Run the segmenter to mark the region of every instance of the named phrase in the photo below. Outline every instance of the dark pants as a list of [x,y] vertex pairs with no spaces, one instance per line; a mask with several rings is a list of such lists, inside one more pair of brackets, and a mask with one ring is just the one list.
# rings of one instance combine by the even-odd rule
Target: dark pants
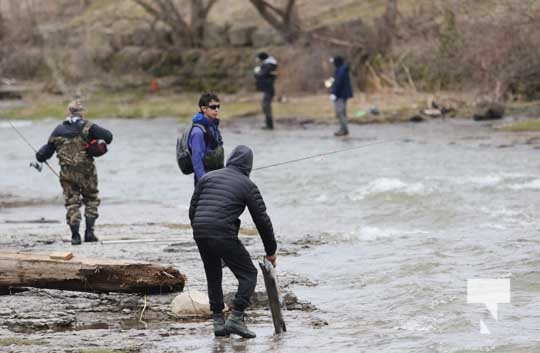
[[250,255],[242,243],[238,238],[197,238],[195,240],[199,250],[201,258],[203,262],[207,279],[208,293],[211,311],[215,313],[223,312],[224,307],[224,303],[222,287],[222,259],[233,273],[239,282],[238,289],[234,299],[234,310],[242,311],[250,305],[250,298],[254,292],[257,279],[257,271],[251,260]]
[[266,127],[272,129],[273,127],[273,122],[272,109],[271,104],[274,96],[274,92],[264,92],[263,95],[261,104],[263,113],[265,114]]
[[346,108],[347,100],[342,98],[339,98],[335,100],[334,104],[336,117],[338,118],[340,125],[340,132],[344,132],[348,133],[348,124],[347,113]]

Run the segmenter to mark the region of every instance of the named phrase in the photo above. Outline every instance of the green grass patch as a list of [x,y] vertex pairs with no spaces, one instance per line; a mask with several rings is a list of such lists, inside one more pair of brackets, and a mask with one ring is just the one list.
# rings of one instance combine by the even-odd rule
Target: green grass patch
[[540,119],[532,119],[528,120],[524,120],[509,124],[499,127],[500,130],[507,131],[517,132],[530,131],[540,131]]
[[43,345],[47,343],[48,342],[44,340],[28,339],[12,337],[7,337],[5,338],[0,338],[0,346],[6,346],[15,345],[19,346],[36,345]]

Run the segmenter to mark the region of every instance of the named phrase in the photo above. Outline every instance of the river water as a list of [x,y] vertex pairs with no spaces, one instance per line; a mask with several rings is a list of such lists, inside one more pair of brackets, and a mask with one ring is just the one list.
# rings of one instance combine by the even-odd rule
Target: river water
[[[259,130],[252,120],[246,118],[223,123],[223,135],[227,152],[240,143],[254,148],[254,168],[326,152],[361,147],[356,149],[252,172],[252,179],[258,184],[272,218],[282,253],[278,260],[277,275],[300,279],[287,285],[299,298],[317,306],[316,312],[284,312],[289,332],[274,338],[268,319],[255,320],[251,326],[259,335],[255,340],[213,339],[208,322],[176,324],[177,336],[159,335],[141,345],[144,352],[475,352],[540,352],[540,164],[537,135],[496,132],[488,125],[465,120],[440,120],[417,124],[375,125],[352,125],[350,138],[339,139],[332,137],[333,126],[311,124],[280,126],[273,132]],[[182,125],[172,119],[140,120],[108,120],[95,121],[113,131],[115,137],[107,155],[97,160],[101,199],[99,226],[104,239],[118,238],[118,232],[152,236],[190,236],[187,230],[156,228],[152,224],[189,223],[187,212],[193,186],[192,177],[180,174],[174,158],[175,140]],[[19,207],[0,208],[0,237],[4,237],[2,246],[18,247],[27,233],[68,238],[65,224],[43,226],[6,224],[10,220],[22,220],[43,217],[63,222],[64,215],[58,182],[48,170],[38,173],[27,166],[34,154],[5,122],[0,123],[1,172],[0,195],[24,202]],[[511,302],[499,304],[497,321],[483,304],[467,304],[467,279],[511,279]],[[18,129],[37,147],[43,143],[58,121],[48,120],[36,122],[17,122]],[[120,247],[86,246],[88,254],[138,258],[138,254]],[[122,334],[102,330],[96,335],[117,348],[119,343],[111,338]],[[192,287],[204,290],[204,274],[193,272]],[[127,336],[134,342],[144,341],[145,330]],[[247,211],[242,217],[243,227],[254,227]],[[71,335],[59,333],[49,339],[69,341]],[[492,335],[479,333],[482,319]],[[253,242],[252,249],[262,249],[261,242]],[[72,246],[57,242],[56,248]],[[190,266],[178,261],[178,268]],[[51,164],[58,169],[55,159]]]

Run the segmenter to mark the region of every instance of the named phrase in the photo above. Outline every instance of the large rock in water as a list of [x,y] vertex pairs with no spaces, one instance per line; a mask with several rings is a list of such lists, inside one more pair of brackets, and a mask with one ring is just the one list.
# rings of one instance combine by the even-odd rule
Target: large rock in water
[[472,118],[476,121],[490,120],[494,120],[501,119],[504,115],[505,111],[505,107],[503,104],[494,102],[488,102],[484,103],[478,104],[477,111]]
[[197,291],[190,291],[188,292],[184,292],[175,297],[171,304],[171,311],[176,315],[182,316],[186,315],[193,316],[206,316],[210,315],[209,299],[207,295],[201,292]]

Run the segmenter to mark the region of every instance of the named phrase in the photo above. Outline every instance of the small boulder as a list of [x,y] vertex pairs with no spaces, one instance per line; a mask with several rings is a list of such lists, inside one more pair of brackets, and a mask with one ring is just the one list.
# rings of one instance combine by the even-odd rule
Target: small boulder
[[180,316],[206,316],[210,315],[210,311],[209,302],[208,296],[204,293],[197,291],[190,291],[188,292],[184,292],[180,294],[175,297],[171,304],[171,310],[173,314]]
[[505,110],[505,106],[502,104],[494,102],[485,103],[478,104],[477,111],[472,118],[476,121],[491,120],[495,120],[500,119],[504,116]]

